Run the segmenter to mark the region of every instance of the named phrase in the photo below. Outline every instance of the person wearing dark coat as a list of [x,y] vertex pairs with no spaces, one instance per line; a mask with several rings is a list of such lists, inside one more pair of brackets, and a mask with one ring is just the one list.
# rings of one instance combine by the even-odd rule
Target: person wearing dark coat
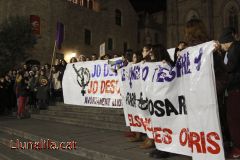
[[226,69],[229,77],[227,89],[228,94],[227,103],[227,116],[228,124],[232,142],[233,142],[233,146],[231,150],[228,154],[228,157],[233,159],[240,158],[240,124],[239,126],[240,118],[240,42],[235,40],[233,36],[232,32],[230,28],[225,28],[222,34],[219,39],[219,43],[221,44],[221,48],[226,52],[227,52],[227,56]]
[[48,105],[49,101],[49,83],[48,79],[45,75],[44,69],[40,71],[40,75],[37,85],[37,91],[36,96],[38,103],[37,101],[38,108],[41,108],[46,109]]

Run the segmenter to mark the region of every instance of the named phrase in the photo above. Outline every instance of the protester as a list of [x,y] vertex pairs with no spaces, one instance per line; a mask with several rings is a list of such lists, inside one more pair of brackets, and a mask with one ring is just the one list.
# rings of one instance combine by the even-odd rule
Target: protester
[[35,75],[34,71],[30,70],[32,71],[29,71],[29,80],[28,84],[29,94],[29,103],[28,103],[31,109],[36,109],[37,101],[36,97],[36,93],[35,88],[36,90],[37,77]]
[[98,59],[96,54],[94,54],[91,56],[91,60],[94,61]]
[[84,55],[80,55],[79,58],[79,62],[85,62],[86,61],[86,57]]
[[180,41],[175,49],[174,54],[174,66],[176,64],[177,60],[180,56],[180,52],[187,47],[187,43],[183,41]]
[[45,74],[45,71],[43,70],[40,71],[40,75],[37,85],[37,95],[36,93],[38,108],[41,109],[39,108],[45,109],[47,108],[49,100],[49,83],[48,79]]
[[17,103],[18,107],[17,116],[18,119],[24,118],[25,107],[27,103],[28,97],[28,91],[27,87],[28,81],[26,77],[24,77],[21,71],[19,71],[16,78],[16,89]]
[[[174,65],[174,63],[171,59],[169,53],[168,53],[166,48],[163,45],[159,44],[153,46],[149,55],[150,55],[151,62],[160,62],[165,63],[171,67],[175,66]],[[156,150],[151,151],[149,155],[150,157],[159,158],[168,158],[172,155],[168,152],[162,151],[155,149]],[[152,139],[152,146],[153,144],[154,146],[154,141]],[[151,143],[149,142],[149,147]],[[151,140],[149,140],[150,142]]]
[[229,79],[227,89],[228,94],[227,103],[227,117],[231,138],[233,145],[230,152],[227,154],[228,158],[240,158],[240,128],[239,124],[240,120],[240,71],[240,54],[239,56],[240,50],[240,42],[235,40],[230,29],[226,28],[228,29],[225,29],[220,37],[219,42],[221,44],[221,48],[226,52],[227,52],[227,61],[226,65],[228,76],[229,74]]
[[78,62],[77,58],[76,57],[72,57],[70,60],[70,63],[74,63]]
[[61,75],[60,71],[56,70],[56,67],[54,66],[52,67],[52,71],[51,84],[52,96],[54,99],[55,100],[57,99],[55,98],[60,98],[62,101],[62,86],[60,77]]

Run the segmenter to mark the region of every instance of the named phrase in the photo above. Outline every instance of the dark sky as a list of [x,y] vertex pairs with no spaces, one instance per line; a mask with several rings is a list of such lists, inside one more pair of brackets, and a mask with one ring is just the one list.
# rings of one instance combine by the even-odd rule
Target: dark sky
[[166,0],[130,0],[130,1],[134,7],[136,11],[147,11],[151,13],[163,10],[167,9],[166,8]]

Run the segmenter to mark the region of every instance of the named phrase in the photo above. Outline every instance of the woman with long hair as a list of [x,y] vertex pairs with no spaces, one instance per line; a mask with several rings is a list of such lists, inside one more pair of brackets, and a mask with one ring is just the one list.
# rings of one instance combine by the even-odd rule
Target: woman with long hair
[[191,20],[187,22],[184,31],[184,38],[185,42],[190,46],[194,46],[205,42],[209,41],[209,36],[208,38],[207,30],[204,24],[201,20],[197,19],[191,19]]

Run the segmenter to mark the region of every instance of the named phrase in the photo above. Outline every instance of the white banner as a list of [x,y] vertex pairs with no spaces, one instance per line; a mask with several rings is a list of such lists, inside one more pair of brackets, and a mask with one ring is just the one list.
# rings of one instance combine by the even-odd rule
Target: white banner
[[133,65],[130,64],[121,70],[121,94],[123,98],[123,102],[126,124],[131,127],[131,131],[146,133],[149,137],[154,139],[157,149],[164,151],[191,156],[195,160],[224,160],[224,153],[218,115],[218,109],[215,85],[215,80],[213,66],[213,58],[212,53],[214,46],[213,41],[196,46],[187,48],[181,52],[181,56],[177,62],[176,67],[172,67],[165,63],[158,62],[154,63],[141,63]]
[[114,61],[111,61],[111,65],[108,64],[108,61],[104,60],[100,60],[96,61],[82,62],[68,64],[65,71],[63,79],[63,87],[64,103],[68,104],[79,105],[90,106],[101,107],[122,108],[122,99],[120,95],[119,81],[119,77],[117,73],[113,72],[111,68],[115,68],[120,65],[121,61],[117,60],[115,65]]

